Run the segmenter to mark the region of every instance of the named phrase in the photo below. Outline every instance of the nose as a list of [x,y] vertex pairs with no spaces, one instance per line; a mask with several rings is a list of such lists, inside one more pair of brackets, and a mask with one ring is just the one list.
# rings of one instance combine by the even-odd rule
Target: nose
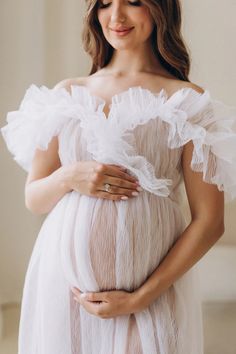
[[123,8],[121,4],[116,4],[114,2],[111,6],[111,22],[113,23],[120,22],[124,22],[125,20],[124,8]]

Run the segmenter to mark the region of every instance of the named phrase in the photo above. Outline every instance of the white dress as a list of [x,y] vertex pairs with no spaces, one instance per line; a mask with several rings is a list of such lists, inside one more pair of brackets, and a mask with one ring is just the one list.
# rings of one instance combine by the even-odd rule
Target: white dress
[[31,85],[28,89],[18,111],[8,112],[7,123],[1,130],[7,145],[19,165],[29,171],[35,148],[46,149],[52,137],[57,135],[59,140],[59,155],[62,165],[68,165],[76,161],[93,159],[100,162],[125,166],[132,175],[137,177],[144,190],[139,196],[125,201],[114,201],[86,196],[74,191],[65,194],[46,217],[36,241],[25,278],[20,322],[18,354],[203,354],[202,317],[197,279],[194,266],[145,310],[135,314],[120,316],[113,319],[102,319],[90,314],[74,300],[70,289],[73,285],[84,291],[99,291],[119,289],[131,291],[141,286],[147,278],[157,267],[187,225],[181,207],[183,178],[181,164],[181,155],[184,144],[192,139],[194,146],[191,167],[194,171],[201,171],[205,182],[216,184],[219,189],[226,191],[226,201],[236,197],[236,117],[234,108],[212,99],[208,90],[201,94],[190,88],[182,88],[168,98],[165,89],[156,94],[138,85],[113,96],[108,117],[102,112],[106,102],[101,98],[90,93],[89,89],[83,86],[73,85],[71,95],[64,88],[52,89]]

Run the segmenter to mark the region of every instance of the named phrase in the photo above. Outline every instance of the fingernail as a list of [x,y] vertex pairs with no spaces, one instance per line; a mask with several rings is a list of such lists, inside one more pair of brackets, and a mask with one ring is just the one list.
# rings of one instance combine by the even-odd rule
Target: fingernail
[[126,196],[122,196],[121,199],[123,200],[127,200],[129,198]]
[[85,298],[87,294],[86,293],[82,293],[80,296],[83,298]]
[[140,194],[137,192],[132,192],[133,197],[134,196],[138,196]]
[[144,188],[140,187],[135,188],[140,192],[144,190],[142,189]]

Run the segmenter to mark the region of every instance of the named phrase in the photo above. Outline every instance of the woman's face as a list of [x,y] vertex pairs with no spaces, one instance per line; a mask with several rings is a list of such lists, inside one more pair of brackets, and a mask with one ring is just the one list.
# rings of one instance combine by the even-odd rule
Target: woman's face
[[106,39],[114,49],[131,49],[136,47],[145,42],[150,36],[153,30],[154,22],[149,11],[148,7],[138,0],[98,0],[98,19],[102,29],[104,36]]

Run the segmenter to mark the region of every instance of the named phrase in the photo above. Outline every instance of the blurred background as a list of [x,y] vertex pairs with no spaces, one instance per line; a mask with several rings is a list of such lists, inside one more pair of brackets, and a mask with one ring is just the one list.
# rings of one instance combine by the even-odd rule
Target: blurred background
[[[84,0],[47,0],[0,0],[0,42],[1,46],[0,67],[0,94],[1,98],[0,115],[0,126],[4,126],[7,112],[18,109],[26,89],[33,83],[39,86],[45,85],[51,88],[62,79],[88,75],[91,63],[90,58],[84,53],[81,42],[81,33],[83,22]],[[26,269],[43,217],[32,215],[24,206],[24,186],[26,174],[13,160],[6,148],[1,136],[0,139],[1,187],[0,210],[0,332],[0,354],[17,354],[17,336],[20,306]],[[181,0],[183,12],[183,35],[191,53],[192,65],[190,80],[211,92],[212,97],[236,108],[236,70],[235,66],[236,52],[236,23],[235,19],[236,9],[236,0],[219,1],[211,0]],[[205,346],[205,354],[236,354],[236,202],[226,204],[225,217],[226,232],[223,236],[198,264],[199,268],[203,303]],[[186,216],[190,214],[185,201]]]

